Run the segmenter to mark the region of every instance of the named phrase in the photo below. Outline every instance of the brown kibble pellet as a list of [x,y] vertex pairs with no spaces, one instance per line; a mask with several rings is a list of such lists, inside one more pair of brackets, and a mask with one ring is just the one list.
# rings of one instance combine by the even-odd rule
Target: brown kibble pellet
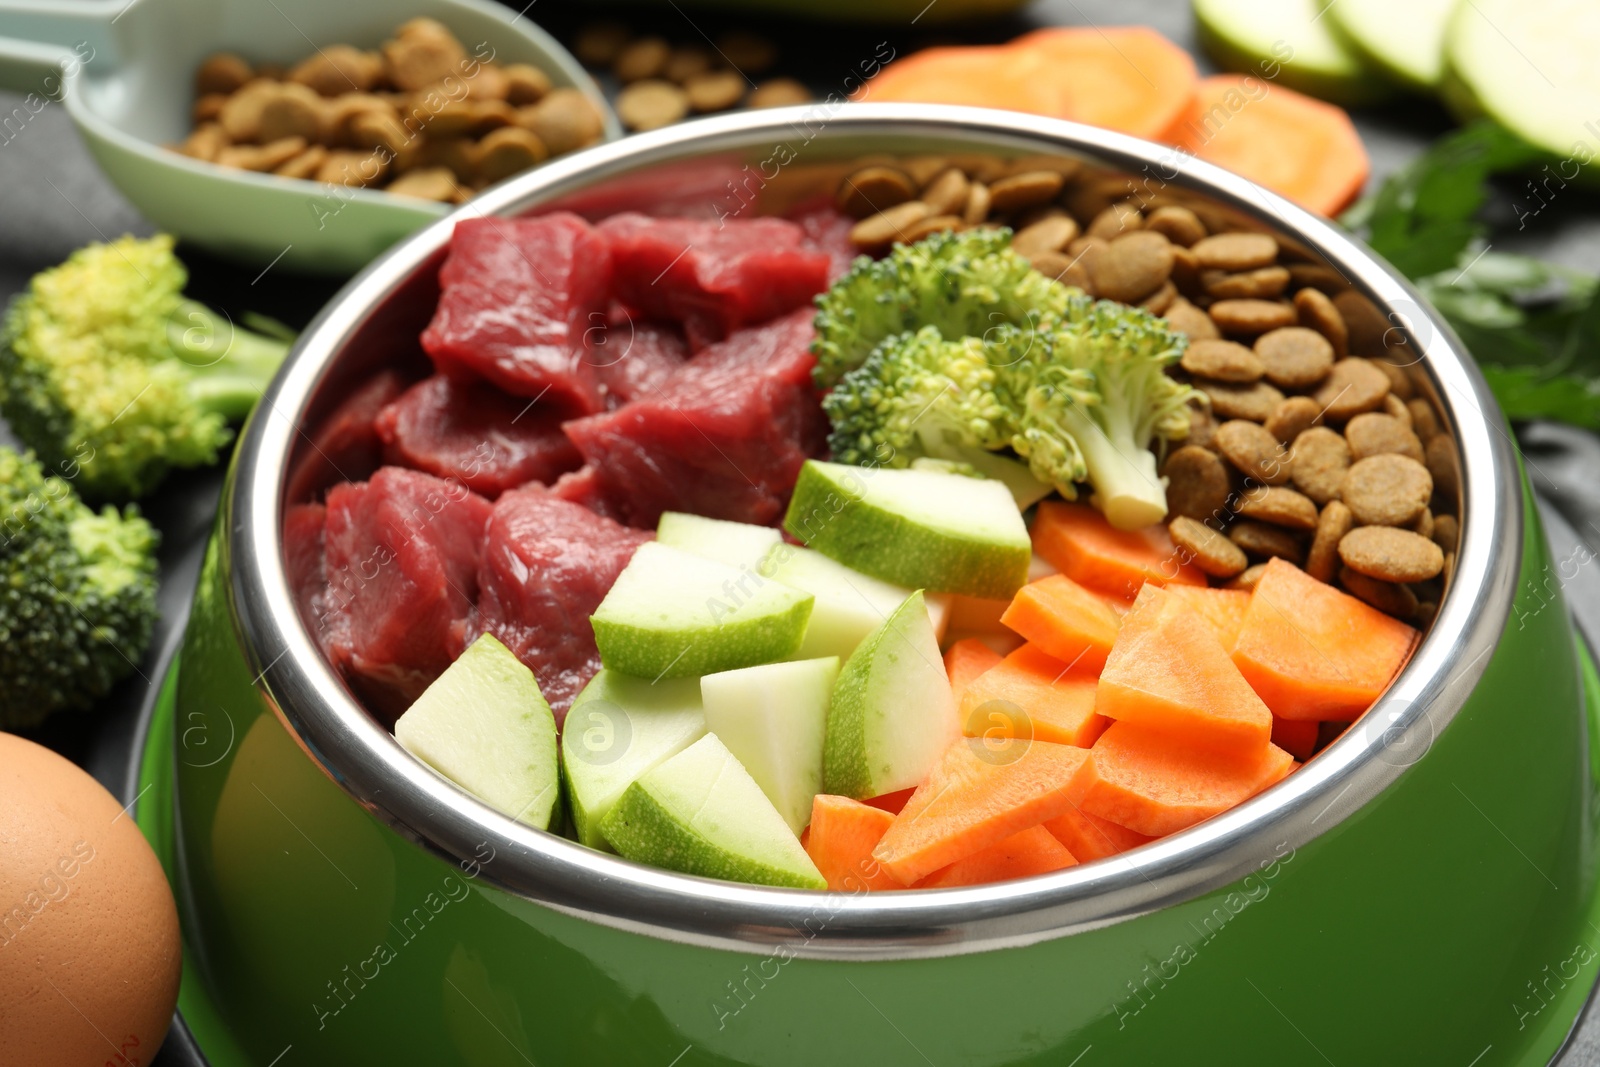
[[1320,334],[1304,327],[1290,326],[1271,331],[1256,339],[1254,350],[1261,360],[1268,380],[1285,389],[1308,389],[1326,379],[1334,364],[1333,346]]
[[1326,427],[1316,426],[1302,432],[1294,439],[1291,450],[1292,480],[1297,489],[1321,506],[1338,498],[1344,478],[1353,462],[1347,441],[1340,433]]
[[1433,491],[1434,480],[1426,467],[1414,460],[1396,454],[1381,454],[1357,461],[1346,471],[1340,485],[1339,497],[1350,508],[1358,523],[1365,525],[1405,526],[1415,520],[1428,503]]
[[478,65],[476,71],[463,79],[467,90],[467,98],[476,101],[485,101],[506,102],[509,93],[510,81],[502,68],[492,63],[483,63]]
[[636,80],[625,87],[617,97],[615,107],[618,116],[627,127],[634,130],[652,130],[678,122],[686,116],[690,107],[689,98],[683,89],[670,82],[657,79]]
[[1424,447],[1426,467],[1430,474],[1439,493],[1448,500],[1455,500],[1459,492],[1459,469],[1454,441],[1448,435],[1441,433],[1431,438]]
[[1161,474],[1168,479],[1167,497],[1170,514],[1202,521],[1218,519],[1225,515],[1231,490],[1229,472],[1221,459],[1209,449],[1196,444],[1187,444],[1171,452],[1162,468]]
[[1184,207],[1167,205],[1158,208],[1149,215],[1145,222],[1146,228],[1163,234],[1175,245],[1189,247],[1206,237],[1206,228],[1193,211]]
[[1234,467],[1247,476],[1267,485],[1281,485],[1290,479],[1290,464],[1285,450],[1281,444],[1258,423],[1242,419],[1232,419],[1219,425],[1211,443]]
[[[959,168],[947,167],[928,182],[921,192],[920,199],[927,203],[939,214],[959,214],[963,212],[970,194],[971,184],[967,177]],[[1041,245],[1039,250],[1047,250]],[[1019,253],[1026,254],[1019,248]]]
[[1241,495],[1236,510],[1243,517],[1303,531],[1314,529],[1318,522],[1318,507],[1306,496],[1290,488],[1267,485],[1248,489]]
[[1305,570],[1308,575],[1326,583],[1332,582],[1339,565],[1338,544],[1355,524],[1348,507],[1336,500],[1328,503],[1322,510],[1306,557]]
[[660,37],[651,36],[634,40],[619,51],[612,63],[612,73],[625,85],[642,80],[662,78],[672,51],[670,44]]
[[1000,178],[989,186],[992,213],[1006,214],[1041,205],[1055,199],[1065,182],[1060,172],[1036,170]]
[[882,247],[896,241],[906,242],[908,229],[931,215],[931,209],[927,204],[914,200],[888,208],[857,223],[850,232],[850,238],[853,244],[860,248]]
[[394,194],[441,202],[456,202],[463,191],[450,168],[439,166],[419,168],[398,177],[386,187],[385,191]]
[[627,27],[620,22],[608,20],[587,25],[580,29],[574,40],[573,51],[580,62],[589,67],[605,67],[613,64],[629,40],[631,35]]
[[1247,384],[1205,381],[1198,381],[1194,385],[1209,398],[1212,411],[1217,418],[1247,420],[1256,423],[1263,423],[1285,398],[1279,390],[1264,381]]
[[1349,283],[1337,270],[1325,264],[1315,263],[1294,263],[1289,266],[1292,282],[1296,286],[1312,287],[1326,295],[1332,295],[1347,289]]
[[347,130],[347,138],[352,147],[363,149],[383,149],[398,167],[404,170],[414,164],[420,152],[421,143],[410,134],[391,112],[371,110],[358,113],[350,120]]
[[1189,413],[1190,417],[1189,434],[1184,439],[1185,445],[1193,445],[1207,448],[1211,448],[1216,429],[1218,424],[1208,407],[1200,406],[1198,402],[1192,401]]
[[1331,345],[1335,358],[1341,359],[1348,355],[1348,332],[1343,319],[1333,302],[1325,293],[1313,288],[1304,288],[1295,293],[1293,300],[1300,325],[1320,333]]
[[1209,312],[1214,322],[1224,334],[1235,334],[1253,337],[1270,331],[1292,325],[1297,320],[1292,306],[1284,302],[1252,299],[1221,300],[1211,305]]
[[1453,553],[1458,549],[1459,529],[1458,521],[1455,516],[1446,514],[1435,516],[1433,525],[1432,538],[1444,552]]
[[1251,520],[1245,520],[1233,524],[1228,531],[1228,539],[1250,555],[1282,558],[1297,564],[1303,562],[1305,550],[1302,537],[1281,527]]
[[1144,231],[1137,231],[1116,239],[1099,255],[1090,271],[1094,281],[1096,293],[1102,298],[1133,304],[1156,290],[1167,280],[1172,268],[1172,245],[1164,236]]
[[365,92],[371,90],[383,76],[384,62],[380,56],[343,44],[336,44],[319,48],[315,53],[290,69],[287,80],[307,87],[323,97],[332,97],[349,92]]
[[[324,132],[330,146],[340,146],[348,143],[350,126],[358,116],[372,111],[399,119],[395,107],[384,98],[372,93],[348,93],[323,101]],[[420,108],[407,116],[408,130],[426,130],[429,136],[441,135],[434,124],[438,117]]]
[[456,177],[458,184],[476,181],[477,144],[465,138],[430,138],[425,140],[418,155],[418,162],[422,168],[438,166],[450,170]]
[[1082,267],[1067,256],[1059,252],[1043,251],[1033,253],[1025,257],[1033,268],[1048,278],[1059,280],[1064,284],[1082,286],[1077,279],[1087,280],[1087,274]]
[[307,142],[303,137],[293,136],[275,140],[264,145],[233,145],[220,150],[215,160],[219,165],[259,172],[270,172],[307,150]]
[[1062,215],[1041,220],[1019,231],[1013,239],[1012,246],[1018,253],[1027,256],[1037,252],[1058,252],[1077,236],[1078,230],[1077,223],[1070,216]]
[[223,104],[216,118],[232,143],[240,144],[257,141],[261,114],[266,103],[278,94],[281,88],[280,84],[274,81],[258,78],[231,95]]
[[222,109],[228,98],[225,94],[213,93],[198,97],[191,111],[191,119],[197,125],[216,122],[220,117]]
[[1311,397],[1323,408],[1325,418],[1331,421],[1342,421],[1368,411],[1381,407],[1390,390],[1389,378],[1367,360],[1355,357],[1349,357],[1334,363],[1329,373]]
[[683,90],[688,96],[691,109],[699,114],[724,110],[737,106],[743,98],[746,88],[746,82],[738,73],[724,70],[708,72],[693,76],[684,83]]
[[224,52],[212,54],[202,61],[197,69],[195,77],[195,90],[198,95],[219,94],[231,94],[239,90],[255,76],[250,64],[238,54]]
[[1266,563],[1259,563],[1250,566],[1237,577],[1227,583],[1222,587],[1232,590],[1252,591],[1266,571]]
[[973,181],[970,187],[966,204],[962,213],[964,222],[971,227],[981,224],[988,218],[991,204],[991,196],[987,185],[979,181]]
[[1187,336],[1193,342],[1220,338],[1220,332],[1207,314],[1187,300],[1179,296],[1168,308],[1164,316],[1172,329]]
[[1412,430],[1413,424],[1411,412],[1405,401],[1392,393],[1384,399],[1383,412],[1395,418],[1408,430]]
[[1424,461],[1422,444],[1415,434],[1399,419],[1389,414],[1377,412],[1367,412],[1352,418],[1344,430],[1353,456],[1357,461],[1374,455],[1390,453],[1406,456],[1420,463]]
[[1368,525],[1355,528],[1345,535],[1339,543],[1339,555],[1345,566],[1369,577],[1396,583],[1408,583],[1428,580],[1442,572],[1444,555],[1439,546],[1429,539],[1411,531],[1385,526]]
[[180,147],[180,151],[194,158],[209,161],[215,161],[222,150],[228,147],[230,143],[220,124],[212,122],[203,124],[194,129]]
[[305,85],[289,83],[280,86],[279,91],[265,99],[258,121],[258,137],[263,143],[298,136],[311,143],[321,141],[326,135],[328,128],[328,117],[322,97]]
[[1440,432],[1438,420],[1431,403],[1424,399],[1418,398],[1407,402],[1406,406],[1411,418],[1411,428],[1424,445]]
[[330,151],[316,175],[316,180],[330,184],[357,187],[364,187],[379,184],[387,174],[388,166],[381,155],[373,151],[345,150]]
[[1371,361],[1372,365],[1390,379],[1390,393],[1403,401],[1411,398],[1415,393],[1410,379],[1402,368],[1382,358],[1378,358]]
[[546,95],[553,87],[549,76],[542,70],[530,64],[519,63],[507,65],[503,70],[506,80],[506,101],[516,107],[525,106],[536,103]]
[[1415,594],[1406,586],[1368,577],[1346,566],[1339,569],[1339,583],[1352,595],[1378,610],[1397,618],[1410,619],[1416,615],[1418,604]]
[[1168,531],[1173,542],[1195,566],[1208,575],[1221,578],[1232,578],[1243,572],[1250,563],[1243,550],[1221,534],[1190,517],[1180,516],[1169,524]]
[[934,233],[963,229],[964,225],[961,217],[952,215],[931,215],[905,228],[903,238],[896,238],[906,243],[914,243]]
[[272,172],[278,176],[302,179],[309,179],[314,177],[327,157],[328,149],[321,145],[311,145],[303,152],[275,168]]
[[858,170],[844,179],[836,195],[835,203],[840,210],[853,218],[864,219],[890,208],[917,198],[917,188],[911,177],[899,168],[885,165],[873,165]]
[[1261,379],[1263,372],[1262,362],[1251,349],[1232,341],[1222,340],[1197,340],[1191,342],[1181,358],[1180,364],[1185,371],[1197,376],[1223,382],[1238,383],[1251,383]]
[[1172,280],[1187,297],[1202,298],[1204,294],[1200,282],[1200,268],[1191,250],[1180,245],[1173,245],[1173,265]]
[[1264,427],[1281,442],[1289,445],[1304,431],[1320,423],[1321,410],[1309,397],[1296,396],[1285,399],[1264,422]]
[[518,124],[518,111],[502,100],[472,100],[470,104],[472,115],[472,131],[485,134],[491,130]]
[[699,75],[704,74],[712,69],[712,55],[706,48],[693,45],[680,45],[672,49],[663,67],[662,76],[669,80],[682,84]]
[[1230,273],[1215,271],[1203,271],[1200,276],[1200,284],[1206,295],[1216,299],[1271,299],[1281,295],[1289,283],[1288,271],[1280,266],[1270,266],[1247,271]]
[[1192,249],[1202,269],[1236,272],[1270,266],[1275,263],[1278,255],[1278,244],[1272,237],[1264,234],[1226,233],[1207,237],[1193,244]]
[[1117,203],[1109,206],[1098,213],[1089,223],[1086,228],[1086,234],[1109,241],[1129,233],[1144,230],[1144,219],[1142,213],[1135,207],[1126,203]]
[[479,142],[476,172],[479,180],[489,184],[525,170],[548,158],[548,148],[530,131],[514,125],[492,131]]
[[518,112],[518,123],[536,134],[553,155],[560,155],[597,141],[603,135],[603,122],[600,113],[592,101],[579,89],[560,87],[552,90],[535,105]]
[[1381,355],[1386,351],[1392,324],[1371,300],[1356,291],[1349,290],[1339,293],[1333,297],[1333,302],[1347,329],[1349,352],[1360,355]]
[[1408,528],[1412,532],[1429,539],[1432,538],[1435,520],[1430,509],[1424,508],[1417,518]]
[[433,19],[419,18],[408,21],[398,29],[394,38],[384,43],[382,50],[389,80],[400,89],[411,91],[431,86],[460,71],[468,58],[464,47],[446,27]]
[[1156,316],[1162,316],[1178,297],[1178,291],[1170,280],[1165,282],[1152,293],[1139,302],[1137,306]]
[[1096,261],[1109,247],[1109,242],[1101,238],[1087,235],[1083,235],[1069,242],[1065,252],[1074,262],[1082,266],[1085,272],[1092,278]]
[[747,96],[745,102],[747,108],[754,109],[796,105],[810,102],[813,98],[811,93],[803,83],[791,78],[775,78],[759,83]]
[[735,70],[747,75],[761,73],[772,67],[778,57],[777,49],[768,38],[748,31],[734,30],[720,35],[715,42],[719,53]]

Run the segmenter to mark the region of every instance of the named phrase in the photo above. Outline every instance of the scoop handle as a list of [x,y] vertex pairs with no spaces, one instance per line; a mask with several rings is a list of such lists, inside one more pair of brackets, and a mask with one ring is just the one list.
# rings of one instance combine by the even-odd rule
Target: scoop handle
[[0,88],[54,98],[59,97],[64,77],[98,64],[108,69],[115,60],[114,37],[116,24],[130,15],[140,0],[82,0],[68,4],[57,0],[0,0]]

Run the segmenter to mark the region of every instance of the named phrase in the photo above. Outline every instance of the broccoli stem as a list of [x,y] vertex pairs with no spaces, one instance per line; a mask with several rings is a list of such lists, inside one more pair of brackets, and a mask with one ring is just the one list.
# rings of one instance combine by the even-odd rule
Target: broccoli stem
[[1141,529],[1164,520],[1167,514],[1167,501],[1153,453],[1135,439],[1132,426],[1106,409],[1101,409],[1110,425],[1104,425],[1090,416],[1081,404],[1068,404],[1062,411],[1062,422],[1079,444],[1094,492],[1095,502],[1112,526],[1124,530]]
[[262,392],[281,365],[290,347],[286,342],[244,328],[196,301],[185,300],[168,322],[168,337],[175,353],[191,373],[187,391],[201,410],[215,413],[230,421],[244,420],[259,400]]

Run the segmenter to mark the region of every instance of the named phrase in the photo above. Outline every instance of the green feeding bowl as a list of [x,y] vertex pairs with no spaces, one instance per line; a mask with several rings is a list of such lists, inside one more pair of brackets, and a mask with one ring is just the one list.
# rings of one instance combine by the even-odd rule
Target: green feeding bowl
[[1333,225],[1241,179],[1148,142],[1082,126],[999,112],[903,105],[819,106],[692,122],[557,161],[482,195],[471,210],[508,217],[563,206],[598,215],[628,207],[689,212],[776,211],[832,185],[862,155],[1055,156],[1078,160],[1087,173],[1275,233],[1294,257],[1328,266],[1395,323],[1394,338],[1420,355],[1407,372],[1457,447],[1461,541],[1453,578],[1424,642],[1369,715],[1284,782],[1224,815],[1130,853],[1036,878],[966,889],[861,895],[765,889],[651,870],[510,821],[419,764],[357,703],[297,618],[279,533],[286,507],[361,469],[329,469],[324,417],[358,382],[389,362],[423,360],[416,336],[431,316],[453,220],[442,220],[397,246],[352,282],[308,330],[242,437],[182,649],[145,751],[139,818],[169,862],[188,948],[181,1009],[198,1043],[217,1067],[278,1064],[940,1064],[1545,1064],[1564,1040],[1596,980],[1595,752],[1590,727],[1598,690],[1550,575],[1548,552],[1506,426],[1462,348],[1401,279]]

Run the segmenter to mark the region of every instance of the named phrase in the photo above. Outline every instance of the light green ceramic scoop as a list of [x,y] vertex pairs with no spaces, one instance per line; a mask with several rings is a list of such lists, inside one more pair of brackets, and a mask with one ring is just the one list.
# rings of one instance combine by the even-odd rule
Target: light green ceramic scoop
[[352,273],[401,237],[450,210],[447,205],[371,191],[227,169],[178,154],[161,146],[181,141],[189,131],[193,72],[202,58],[218,50],[235,51],[254,61],[296,63],[321,46],[340,42],[374,48],[406,19],[429,16],[448,26],[472,53],[486,43],[497,63],[526,62],[542,68],[556,85],[575,86],[588,93],[605,116],[607,139],[620,135],[620,126],[594,82],[567,51],[526,16],[484,0],[79,0],[0,0],[0,86],[29,94],[11,115],[0,115],[5,140],[27,136],[27,126],[43,108],[64,106],[102,169],[131,202],[158,227],[245,265],[263,269],[270,265],[326,274]]

